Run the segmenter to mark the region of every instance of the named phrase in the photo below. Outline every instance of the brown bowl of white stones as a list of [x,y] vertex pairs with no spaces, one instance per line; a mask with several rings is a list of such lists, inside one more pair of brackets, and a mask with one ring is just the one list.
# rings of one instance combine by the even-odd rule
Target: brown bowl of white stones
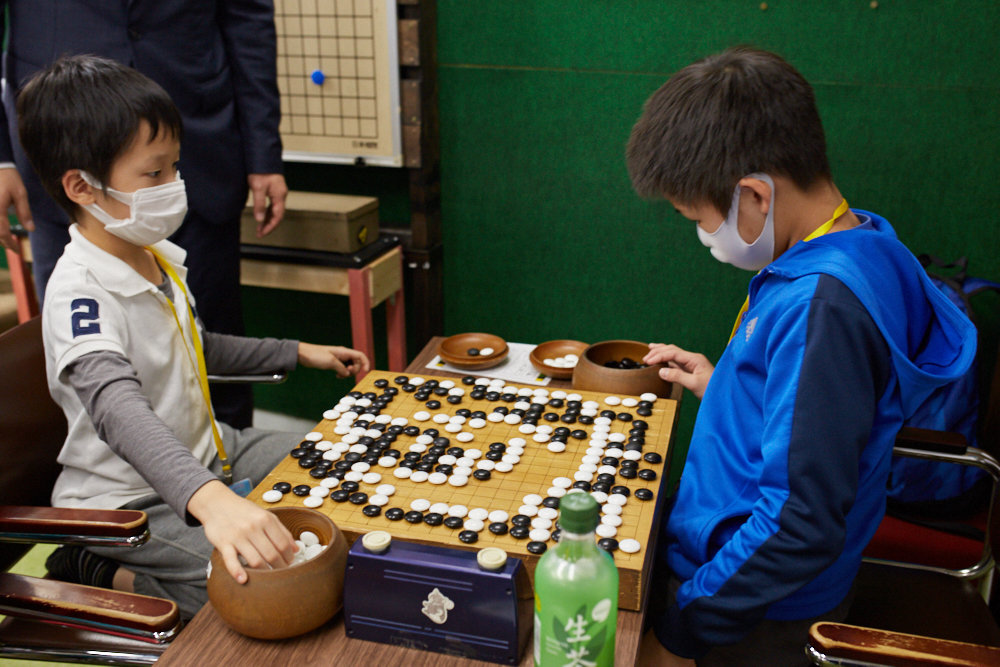
[[500,337],[485,333],[466,333],[449,337],[439,344],[438,353],[444,361],[453,366],[465,370],[481,370],[497,366],[508,356],[509,350],[506,342]]
[[315,556],[286,568],[268,569],[246,568],[248,578],[246,583],[240,584],[230,575],[218,550],[213,550],[207,586],[209,598],[216,612],[229,627],[243,635],[259,639],[282,639],[298,636],[321,626],[333,617],[343,606],[343,591],[348,545],[342,533],[328,517],[311,509],[286,507],[270,509],[289,530],[295,539],[312,544],[314,536],[319,545],[324,545]]
[[[645,393],[652,393],[659,397],[669,397],[673,385],[663,380],[658,374],[663,365],[646,366],[641,364],[641,360],[649,351],[648,345],[636,341],[618,340],[598,343],[590,346],[582,353],[573,373],[572,387],[576,390],[583,390],[630,396],[640,396]],[[622,361],[631,361],[637,367],[629,368],[621,368]],[[618,367],[609,367],[613,363]]]
[[588,344],[583,342],[571,340],[556,340],[540,344],[532,350],[529,358],[533,366],[541,373],[554,379],[567,380],[572,378],[575,367]]

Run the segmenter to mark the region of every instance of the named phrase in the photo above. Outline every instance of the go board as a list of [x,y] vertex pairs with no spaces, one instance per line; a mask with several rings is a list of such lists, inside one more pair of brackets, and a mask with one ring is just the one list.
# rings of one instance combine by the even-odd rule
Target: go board
[[[599,483],[597,476],[618,469],[609,487],[625,486],[629,492],[619,515],[604,496],[597,495],[603,514],[616,514],[621,520],[613,539],[620,545],[631,539],[638,542],[638,550],[628,554],[620,548],[612,552],[620,574],[620,608],[639,610],[644,580],[651,568],[658,521],[664,503],[661,488],[677,406],[675,401],[661,398],[648,405],[633,406],[637,398],[613,397],[593,392],[567,392],[517,385],[486,387],[486,398],[474,399],[472,394],[479,385],[464,384],[460,379],[425,377],[373,371],[355,388],[355,396],[380,396],[395,389],[393,400],[376,416],[369,415],[369,420],[393,418],[397,427],[410,428],[411,435],[400,432],[372,462],[364,474],[378,473],[380,480],[356,480],[357,490],[350,484],[351,493],[365,493],[369,499],[358,504],[325,496],[316,509],[330,517],[351,541],[372,530],[385,530],[398,539],[475,550],[494,545],[525,561],[531,574],[539,556],[527,548],[537,537],[518,539],[511,535],[515,516],[525,516],[525,497],[535,493],[534,506],[539,514],[544,506],[539,500],[560,495],[560,485]],[[289,454],[248,497],[264,506],[302,506],[309,497],[287,492],[275,503],[264,502],[263,495],[279,483],[314,488],[321,486],[323,478],[340,468],[345,481],[331,482],[335,493],[347,480],[350,446],[356,455],[364,449],[365,441],[357,442],[359,431],[352,435],[349,430],[359,419],[334,408],[316,428],[306,446],[306,451],[321,449],[334,463],[329,472],[314,476]],[[481,526],[473,544],[458,539],[467,526],[451,528],[443,524],[431,525],[423,521],[392,520],[387,516],[392,509],[412,512],[411,503],[423,499],[422,516],[435,512],[447,518],[450,512],[427,508],[426,504],[475,509],[507,513],[505,534],[496,534]],[[396,477],[400,464],[413,447],[412,458],[427,456],[430,445],[419,444],[426,429],[437,429],[437,437],[447,437],[446,449],[457,447],[472,456],[479,452],[473,463],[458,456],[444,484]],[[472,424],[472,418],[448,431],[445,424],[430,419],[420,422],[417,417],[444,415],[450,419],[463,409],[488,416],[499,408],[506,408],[508,420]],[[511,410],[523,410],[534,402],[543,413],[534,429],[550,426],[554,432],[547,438],[522,422],[516,424]],[[418,401],[420,394],[409,381],[423,385],[438,383],[438,389],[461,394],[455,404],[434,393]],[[383,484],[393,485],[394,491],[372,517],[363,512]],[[500,443],[515,453],[513,457],[485,463],[491,444]],[[559,427],[579,432],[565,438],[565,451],[552,451],[549,446]],[[636,420],[644,422],[643,443],[626,442]],[[562,419],[568,411],[598,423],[568,423]],[[580,469],[585,456],[594,456],[603,448],[597,472],[593,470],[595,459],[590,458],[591,466]],[[475,472],[483,468],[491,468],[488,480],[476,479]],[[602,424],[601,413],[616,415],[610,424]],[[383,460],[392,449],[399,452],[395,462]],[[467,477],[458,487],[452,483],[456,474]],[[543,544],[552,549],[556,543],[550,534]],[[373,406],[356,407],[349,412],[362,413]],[[617,416],[626,412],[635,420],[623,421]],[[440,407],[428,409],[427,401],[439,401]],[[618,465],[605,467],[608,458],[616,458]],[[626,466],[634,469],[636,474],[621,475]],[[547,421],[544,415],[558,415],[559,421]],[[653,496],[645,501],[636,497],[636,491],[641,496]],[[383,424],[384,434],[394,424]],[[454,469],[465,466],[467,470],[456,473]],[[641,417],[640,410],[652,413]],[[442,463],[430,461],[435,468]],[[555,407],[549,403],[556,396]],[[532,520],[538,516],[528,511]],[[562,449],[557,443],[552,449]]]
[[275,0],[275,23],[277,34],[277,82],[280,93],[282,118],[280,124],[285,160],[313,162],[352,163],[362,157],[367,164],[382,166],[403,166],[400,110],[398,38],[395,0]]

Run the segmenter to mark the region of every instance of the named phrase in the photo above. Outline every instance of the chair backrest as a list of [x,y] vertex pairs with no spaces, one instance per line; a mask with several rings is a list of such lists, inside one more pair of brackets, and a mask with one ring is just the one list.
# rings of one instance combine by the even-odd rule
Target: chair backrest
[[[56,460],[67,435],[67,423],[63,412],[51,398],[47,384],[40,316],[0,335],[0,462],[0,505],[23,505],[48,506],[54,484],[61,470]],[[0,571],[6,571],[29,547],[4,543],[0,548]]]

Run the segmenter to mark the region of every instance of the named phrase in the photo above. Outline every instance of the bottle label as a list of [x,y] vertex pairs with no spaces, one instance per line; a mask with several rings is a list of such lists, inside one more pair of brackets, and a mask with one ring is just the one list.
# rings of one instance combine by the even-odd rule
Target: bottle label
[[586,605],[581,605],[575,613],[563,619],[557,614],[553,614],[550,628],[543,628],[540,616],[536,613],[535,630],[535,653],[536,663],[543,664],[541,653],[551,658],[556,658],[563,667],[593,667],[599,664],[598,659],[609,640],[614,643],[614,628],[609,630],[607,622],[612,606],[611,599],[605,598],[600,601],[588,612]]

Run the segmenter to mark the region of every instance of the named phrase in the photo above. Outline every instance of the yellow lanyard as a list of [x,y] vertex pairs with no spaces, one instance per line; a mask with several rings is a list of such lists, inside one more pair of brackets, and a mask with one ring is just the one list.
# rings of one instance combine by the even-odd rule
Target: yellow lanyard
[[232,485],[232,474],[211,406],[206,366],[201,340],[198,334],[196,321],[190,305],[190,299],[183,283],[169,263],[150,246],[145,247],[152,253],[160,266],[180,289],[183,293],[187,307],[195,355],[192,356],[175,308],[171,300],[167,298],[167,303],[172,313],[185,346],[185,350],[198,378],[208,412],[215,444],[222,465],[223,475],[227,485]]
[[[848,211],[849,207],[845,197],[837,208],[834,213],[832,218],[807,236],[803,241],[809,241],[824,235],[829,232],[837,219]],[[748,310],[749,306],[749,295],[748,295],[736,319],[731,334],[729,341],[735,336],[741,325],[744,317]]]

